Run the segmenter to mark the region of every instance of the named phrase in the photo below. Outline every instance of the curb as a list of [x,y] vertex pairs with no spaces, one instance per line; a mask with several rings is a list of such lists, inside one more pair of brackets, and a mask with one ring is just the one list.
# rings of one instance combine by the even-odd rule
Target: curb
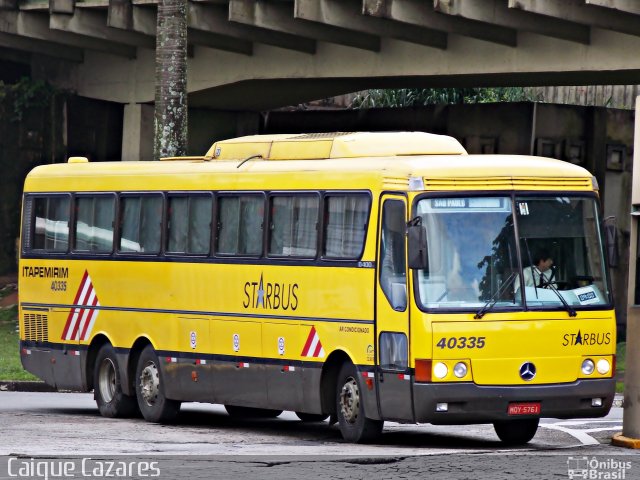
[[54,392],[59,391],[55,388],[43,382],[29,381],[0,381],[0,391],[21,392]]
[[621,432],[613,435],[612,440],[612,445],[620,447],[635,449],[640,449],[640,439],[631,438],[623,436]]

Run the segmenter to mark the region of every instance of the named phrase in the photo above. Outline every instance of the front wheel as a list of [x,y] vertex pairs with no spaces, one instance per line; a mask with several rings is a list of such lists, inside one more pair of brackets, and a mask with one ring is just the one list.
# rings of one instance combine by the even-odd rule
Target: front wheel
[[342,367],[338,376],[336,391],[336,409],[340,431],[344,439],[349,442],[356,443],[365,443],[373,441],[381,434],[384,422],[381,420],[375,420],[366,418],[356,369],[354,365],[350,363],[345,363]]
[[494,424],[494,429],[501,441],[507,445],[516,446],[527,444],[535,435],[539,424],[539,418],[532,419],[511,420],[496,422]]
[[116,355],[114,348],[109,344],[105,344],[99,349],[96,359],[93,378],[94,388],[94,395],[100,414],[105,417],[112,418],[127,417],[134,416],[138,410],[138,405],[134,396],[125,395],[122,391],[120,372]]
[[152,346],[148,345],[142,352],[139,358],[136,373],[136,394],[139,407],[144,418],[148,421],[160,423],[168,423],[175,419],[180,409],[180,402],[166,398],[164,391],[163,380],[159,365],[158,359]]

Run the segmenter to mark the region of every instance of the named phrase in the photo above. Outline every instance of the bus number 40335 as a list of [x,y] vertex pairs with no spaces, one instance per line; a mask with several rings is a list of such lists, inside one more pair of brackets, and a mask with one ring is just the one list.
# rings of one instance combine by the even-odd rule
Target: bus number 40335
[[475,348],[480,349],[485,346],[485,337],[474,337],[476,336],[469,337],[452,337],[448,338],[444,337],[439,340],[436,346],[442,349],[448,348],[449,349],[455,349],[453,348],[463,349],[467,348],[471,349]]

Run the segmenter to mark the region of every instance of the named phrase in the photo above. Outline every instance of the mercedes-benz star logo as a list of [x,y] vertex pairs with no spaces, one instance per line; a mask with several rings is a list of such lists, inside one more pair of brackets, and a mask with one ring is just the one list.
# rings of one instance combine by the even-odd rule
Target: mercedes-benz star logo
[[526,362],[522,364],[520,368],[519,373],[522,379],[526,381],[530,381],[535,377],[536,373],[536,368],[534,364],[530,362]]

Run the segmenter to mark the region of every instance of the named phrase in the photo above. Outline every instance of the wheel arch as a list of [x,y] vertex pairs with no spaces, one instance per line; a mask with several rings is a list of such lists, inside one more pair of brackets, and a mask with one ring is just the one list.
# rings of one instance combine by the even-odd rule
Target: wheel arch
[[152,342],[146,337],[138,337],[135,341],[130,349],[127,361],[125,382],[123,382],[123,392],[126,388],[128,395],[135,395],[134,381],[138,360],[142,351],[149,345],[153,346]]
[[87,349],[87,359],[85,365],[85,371],[84,373],[87,391],[91,391],[94,387],[93,383],[94,377],[95,362],[99,351],[105,344],[111,344],[110,340],[104,333],[100,333],[93,337]]
[[348,363],[354,364],[351,358],[344,350],[334,350],[327,358],[323,365],[320,384],[320,388],[322,412],[332,415],[336,415],[335,401],[337,381],[338,375],[343,364]]

